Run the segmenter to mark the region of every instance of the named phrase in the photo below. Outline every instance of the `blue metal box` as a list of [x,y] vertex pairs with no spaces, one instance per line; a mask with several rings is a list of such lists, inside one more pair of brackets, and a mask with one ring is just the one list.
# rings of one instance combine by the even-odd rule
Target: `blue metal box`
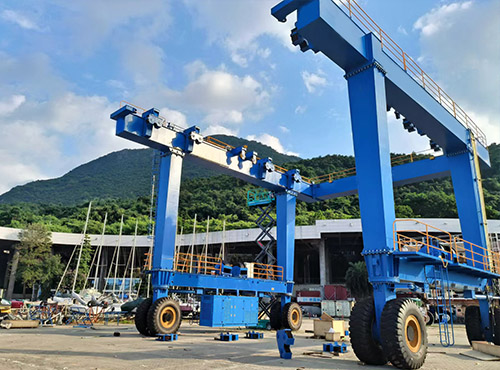
[[201,302],[200,325],[204,326],[215,327],[246,326],[253,326],[258,324],[258,297],[235,296],[213,295],[202,295]]

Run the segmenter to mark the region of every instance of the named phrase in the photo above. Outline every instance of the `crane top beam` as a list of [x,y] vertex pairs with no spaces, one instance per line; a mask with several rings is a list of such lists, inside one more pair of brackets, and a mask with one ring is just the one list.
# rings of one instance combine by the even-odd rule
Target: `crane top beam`
[[278,21],[285,21],[287,16],[297,10],[297,21],[291,35],[293,44],[299,46],[303,52],[310,50],[316,53],[321,52],[344,70],[346,78],[375,61],[384,72],[386,80],[386,96],[388,107],[392,107],[414,125],[422,135],[426,135],[443,149],[448,156],[467,151],[472,152],[469,137],[469,130],[473,133],[477,143],[477,155],[486,165],[490,164],[486,138],[484,134],[469,116],[434,81],[429,75],[384,32],[354,0],[283,0],[271,10],[272,14]]
[[129,105],[125,105],[110,116],[117,121],[116,130],[116,135],[174,155],[180,155],[191,161],[233,176],[255,185],[260,186],[278,193],[288,192],[294,194],[301,200],[309,202],[313,201],[311,184],[302,179],[299,169],[286,170],[274,165],[271,158],[258,159],[256,152],[247,152],[246,147],[230,148],[224,148],[216,143],[207,140],[201,135],[198,127],[194,126],[187,129],[183,129],[169,123],[159,116],[159,110],[151,109],[139,115],[136,108]]
[[[274,164],[271,158],[259,158],[256,152],[248,150],[245,146],[235,148],[210,137],[203,137],[198,127],[194,126],[186,129],[167,122],[159,115],[159,111],[154,108],[139,114],[137,107],[126,104],[110,115],[116,122],[116,135],[127,139],[164,152],[169,152],[182,156],[187,160],[200,164],[219,172],[233,176],[250,183],[278,193],[288,192],[297,195],[297,199],[309,202],[319,201],[357,193],[356,168],[311,179],[302,177],[298,169],[287,170]],[[417,160],[411,155],[407,157],[395,157],[393,163],[394,184],[397,186],[449,175],[446,157],[441,157]]]

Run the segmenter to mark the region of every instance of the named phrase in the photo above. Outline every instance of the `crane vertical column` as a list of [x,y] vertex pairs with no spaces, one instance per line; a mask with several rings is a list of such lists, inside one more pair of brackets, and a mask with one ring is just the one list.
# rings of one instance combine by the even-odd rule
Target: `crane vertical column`
[[[386,302],[395,298],[394,288],[390,285],[394,280],[394,265],[391,253],[393,249],[393,237],[392,226],[395,219],[394,202],[386,107],[385,74],[383,68],[377,61],[372,59],[368,64],[354,69],[346,73],[348,84],[351,120],[356,164],[356,170],[362,225],[364,247],[363,252],[371,282],[374,288],[374,295],[376,319],[379,324],[381,313]],[[363,37],[367,51],[373,53],[374,46],[380,48],[380,43],[371,33]],[[374,334],[378,336],[378,325]]]
[[[277,222],[277,264],[283,267],[283,279],[287,282],[293,282],[294,276],[294,261],[295,239],[295,223],[296,201],[296,196],[286,192],[280,194],[276,194]],[[291,296],[281,296],[281,303],[282,307],[291,300]]]
[[[482,193],[480,185],[480,175],[476,173],[473,153],[466,151],[464,153],[453,155],[449,155],[449,161],[453,186],[454,190],[463,239],[475,244],[481,248],[472,246],[475,256],[474,267],[482,269],[490,269],[489,264],[483,263],[478,256],[486,255],[487,247],[488,243],[487,239],[487,230],[485,210],[483,206]],[[469,253],[467,263],[472,266],[473,264],[472,257]]]
[[[155,231],[154,248],[152,263],[153,270],[172,270],[175,250],[175,242],[177,230],[177,222],[183,157],[183,153],[172,151],[161,156],[159,178],[157,208]],[[168,295],[168,289],[164,288],[160,288],[162,271],[153,274],[154,300]]]
[[[469,133],[470,144],[467,151],[453,155],[449,155],[449,161],[451,169],[451,175],[462,234],[462,238],[472,243],[465,251],[467,260],[466,263],[470,266],[484,270],[491,270],[493,266],[491,258],[491,252],[489,245],[487,226],[487,219],[484,202],[479,165],[475,151],[475,138]],[[493,336],[492,327],[490,323],[490,306],[489,301],[485,298],[480,298],[479,304],[481,319],[481,325],[486,339],[492,341]]]

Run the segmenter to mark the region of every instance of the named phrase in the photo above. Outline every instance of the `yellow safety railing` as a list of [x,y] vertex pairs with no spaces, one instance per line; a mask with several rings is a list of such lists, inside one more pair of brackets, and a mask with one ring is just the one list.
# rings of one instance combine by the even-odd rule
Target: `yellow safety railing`
[[209,143],[222,149],[229,150],[235,149],[234,148],[234,147],[219,140],[211,136],[208,136],[204,138],[205,142]]
[[356,168],[354,167],[350,168],[319,176],[311,178],[311,182],[312,181],[316,184],[322,183],[325,182],[332,182],[339,179],[347,177],[356,175]]
[[[486,270],[490,270],[490,261],[489,254],[487,249],[476,244],[470,242],[458,237],[454,237],[454,242],[458,260],[465,264],[467,260],[470,261],[473,267],[481,268]],[[495,257],[492,253],[492,259],[495,259]],[[468,253],[471,257],[466,257]],[[478,248],[481,252],[477,252]],[[477,248],[475,251],[474,247]]]
[[151,253],[148,252],[143,255],[145,256],[143,269],[146,270],[151,270],[152,266],[152,257]]
[[[138,113],[141,114],[147,111],[145,108],[139,106],[123,100],[121,101],[120,102],[120,108],[126,105],[130,106],[136,109],[137,109]],[[159,118],[164,121],[162,122],[167,122],[169,126],[170,127],[174,127],[179,130],[185,130],[185,127],[180,126],[171,122],[168,122],[166,118],[160,115],[159,114]]]
[[253,273],[254,278],[270,280],[274,280],[283,281],[284,271],[282,266],[265,264],[255,263],[253,269]]
[[[423,252],[432,255],[433,253],[445,260],[451,261],[463,265],[467,265],[495,273],[500,275],[500,253],[492,251],[489,254],[487,249],[458,237],[452,235],[448,232],[418,220],[412,219],[398,219],[393,222],[394,250],[405,252]],[[398,229],[397,225],[410,222],[421,229],[415,227],[404,229]],[[440,237],[434,236],[430,232],[443,234],[445,236]],[[404,235],[409,233],[415,236]]]
[[[234,148],[234,146],[232,146],[223,142],[222,141],[211,136],[208,136],[204,138],[205,142],[206,142],[211,144],[222,149],[229,150],[235,149]],[[286,173],[288,170],[285,168],[275,165],[274,166],[275,170],[280,173]],[[302,180],[307,183],[312,183],[311,179],[310,179],[306,177],[302,176]],[[261,159],[257,156],[257,160]]]
[[126,105],[130,106],[137,109],[139,112],[141,114],[147,111],[146,110],[146,109],[131,103],[124,100],[123,100],[121,101],[120,102],[120,108]]
[[[339,179],[347,177],[356,175],[356,167],[350,168],[331,173],[310,178],[310,180],[316,184],[327,182],[332,182]],[[424,151],[397,156],[391,158],[391,165],[393,166],[405,164],[413,162],[424,158],[416,156],[419,154],[430,151],[425,149]],[[430,158],[432,159],[435,157],[431,156]]]
[[425,72],[371,17],[367,14],[355,0],[331,0],[335,3],[342,5],[346,14],[364,31],[373,33],[380,40],[382,48],[397,63],[438,102],[463,125],[472,131],[475,137],[483,146],[487,147],[487,141],[486,136],[478,126],[456,102]]
[[[214,257],[196,254],[177,252],[174,258],[174,270],[179,272],[197,274],[218,275],[222,275],[224,266],[222,259],[219,257]],[[284,277],[284,270],[282,266],[272,265],[259,263],[255,263],[253,267],[253,277],[259,279],[273,280],[282,281]]]
[[174,270],[179,272],[201,274],[222,274],[222,259],[218,257],[214,257],[202,255],[193,254],[189,253],[182,253],[178,252],[175,257],[174,262]]

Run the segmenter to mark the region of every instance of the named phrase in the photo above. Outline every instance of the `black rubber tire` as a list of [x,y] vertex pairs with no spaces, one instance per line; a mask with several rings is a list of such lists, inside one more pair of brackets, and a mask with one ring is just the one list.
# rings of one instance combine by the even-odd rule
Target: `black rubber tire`
[[482,328],[482,323],[480,314],[480,310],[479,306],[467,306],[465,313],[465,324],[468,341],[472,346],[472,341],[484,341],[485,337],[484,332]]
[[496,345],[500,345],[500,308],[495,308],[494,311],[495,324],[493,330],[494,335],[493,342]]
[[291,329],[293,331],[298,331],[302,324],[302,311],[301,306],[294,302],[290,302],[285,305],[283,309],[282,320],[282,326],[287,329]]
[[140,334],[147,336],[152,336],[148,328],[147,322],[147,318],[149,309],[152,304],[152,298],[147,298],[138,306],[135,315],[135,325]]
[[426,322],[426,326],[431,326],[434,322],[434,313],[429,310],[427,310],[426,317],[424,318]]
[[[155,336],[159,334],[171,334],[177,332],[181,324],[182,319],[180,307],[178,302],[167,297],[165,297],[157,300],[152,304],[148,312],[148,328],[152,335]],[[164,323],[166,319],[168,323]]]
[[[419,308],[411,299],[403,298],[399,298],[386,303],[381,316],[381,337],[384,353],[393,366],[404,369],[418,369],[424,364],[427,354],[428,345],[425,321]],[[407,319],[411,320],[410,323],[413,323],[419,334],[415,337],[414,350],[411,349],[411,341],[415,332],[415,328],[410,331],[410,326],[407,326]],[[409,339],[408,335],[412,336]]]
[[351,313],[349,327],[350,342],[354,352],[359,360],[369,365],[385,365],[387,361],[383,352],[382,346],[373,338],[373,328],[375,320],[375,312],[374,303],[372,298],[368,298],[355,303]]
[[270,311],[270,324],[272,329],[274,330],[278,330],[282,329],[282,317],[281,306],[281,302],[278,301],[273,304]]

